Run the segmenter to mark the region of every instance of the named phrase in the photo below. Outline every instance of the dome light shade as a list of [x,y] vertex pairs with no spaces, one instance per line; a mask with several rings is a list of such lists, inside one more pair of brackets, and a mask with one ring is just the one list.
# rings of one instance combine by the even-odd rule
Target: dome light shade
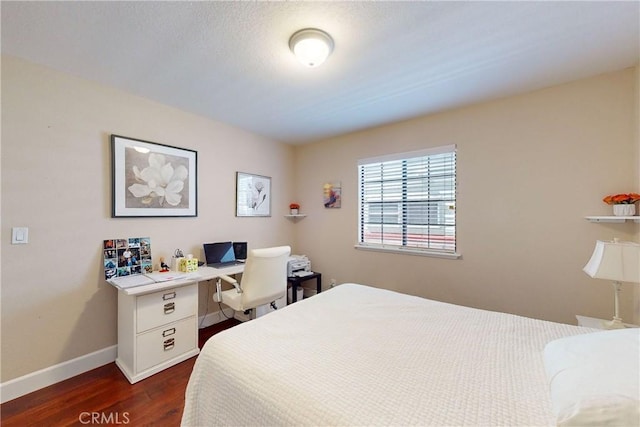
[[333,51],[334,43],[330,35],[322,30],[307,28],[298,31],[292,35],[289,41],[289,46],[291,50],[296,56],[300,62],[309,67],[316,67],[322,64]]

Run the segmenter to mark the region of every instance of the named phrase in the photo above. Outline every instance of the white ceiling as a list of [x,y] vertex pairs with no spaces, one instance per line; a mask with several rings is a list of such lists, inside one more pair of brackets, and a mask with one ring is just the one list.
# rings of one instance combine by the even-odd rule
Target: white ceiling
[[[532,90],[635,65],[640,61],[640,2],[160,2],[0,2],[2,53],[22,58],[230,124],[273,139],[291,143],[303,143],[387,123]],[[290,34],[304,27],[316,27],[329,32],[335,40],[335,50],[324,65],[310,70],[297,62],[287,47]]]

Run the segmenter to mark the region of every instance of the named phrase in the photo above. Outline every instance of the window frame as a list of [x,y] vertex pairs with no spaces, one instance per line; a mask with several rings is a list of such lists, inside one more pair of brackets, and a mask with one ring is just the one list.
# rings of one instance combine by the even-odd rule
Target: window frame
[[[457,204],[457,145],[447,145],[421,150],[361,159],[358,162],[358,242],[355,246],[356,249],[381,252],[386,252],[453,259],[457,259],[462,256],[457,252],[458,247],[457,212],[455,208]],[[420,193],[428,199],[410,201],[407,189],[411,179],[404,171],[405,165],[412,160],[446,153],[453,153],[453,224],[444,224],[443,227],[453,227],[454,250],[411,245],[407,238],[408,228],[412,226],[409,221],[411,210],[406,208],[411,202],[416,203],[428,202],[429,194]],[[406,206],[398,209],[399,215],[397,223],[401,231],[400,244],[385,243],[383,238],[383,243],[367,242],[364,236],[366,226],[363,222],[365,216],[365,203],[369,210],[376,202],[364,202],[363,173],[362,167],[374,165],[378,163],[395,162],[401,161],[403,166],[399,169],[403,171],[401,179],[401,199],[397,202],[399,206]],[[385,201],[380,200],[379,204],[380,216],[385,208]],[[382,188],[383,183],[392,181],[383,177],[380,182]],[[429,227],[438,225],[432,222],[421,225]],[[373,215],[370,210],[366,215]],[[385,225],[382,220],[379,225]]]

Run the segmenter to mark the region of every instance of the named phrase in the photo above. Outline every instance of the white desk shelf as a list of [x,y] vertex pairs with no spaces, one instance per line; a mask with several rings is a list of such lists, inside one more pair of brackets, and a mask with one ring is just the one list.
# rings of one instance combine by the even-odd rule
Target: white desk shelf
[[627,220],[632,221],[636,223],[640,223],[640,216],[588,216],[584,217],[591,222],[596,222],[619,223],[623,223],[627,221]]
[[290,215],[285,215],[286,218],[290,218],[295,220],[306,217],[308,215],[304,214],[297,214],[293,215],[289,214]]

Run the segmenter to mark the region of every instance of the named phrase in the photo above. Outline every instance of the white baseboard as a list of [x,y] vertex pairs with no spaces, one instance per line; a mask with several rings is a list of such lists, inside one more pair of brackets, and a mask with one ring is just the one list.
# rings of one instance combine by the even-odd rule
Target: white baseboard
[[210,313],[209,313],[204,316],[200,316],[198,320],[199,329],[201,329],[221,322],[234,317],[234,310],[228,307],[224,308],[224,316],[220,310]]
[[4,403],[32,392],[57,383],[80,374],[115,361],[117,354],[117,346],[114,345],[80,357],[16,378],[0,384],[0,403]]
[[[117,345],[115,345],[101,350],[34,372],[0,384],[0,403],[3,403],[65,380],[93,369],[115,361],[117,356]],[[210,326],[223,321],[234,316],[234,310],[225,307],[224,312],[225,316],[219,311],[213,312],[199,317],[199,327],[202,328]]]

